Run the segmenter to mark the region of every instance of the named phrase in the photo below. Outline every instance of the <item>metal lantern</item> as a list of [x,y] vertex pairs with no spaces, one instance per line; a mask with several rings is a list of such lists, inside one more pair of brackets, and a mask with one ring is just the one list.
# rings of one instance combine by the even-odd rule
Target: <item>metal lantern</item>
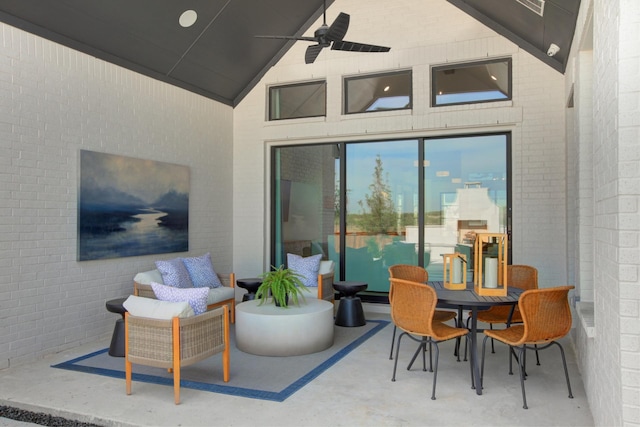
[[452,254],[443,254],[444,260],[444,288],[452,290],[462,290],[466,289],[467,277],[467,262],[466,255],[457,252]]
[[489,296],[507,296],[507,261],[508,239],[506,234],[496,233],[477,233],[474,245],[474,290],[478,295]]

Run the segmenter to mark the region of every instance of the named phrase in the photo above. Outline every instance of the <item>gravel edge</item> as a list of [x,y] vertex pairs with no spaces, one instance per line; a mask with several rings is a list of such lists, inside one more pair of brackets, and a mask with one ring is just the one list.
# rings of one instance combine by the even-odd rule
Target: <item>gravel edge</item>
[[82,422],[40,412],[34,412],[13,407],[5,406],[0,406],[0,417],[2,417],[18,421],[31,423],[39,425],[57,427],[104,427],[97,424]]

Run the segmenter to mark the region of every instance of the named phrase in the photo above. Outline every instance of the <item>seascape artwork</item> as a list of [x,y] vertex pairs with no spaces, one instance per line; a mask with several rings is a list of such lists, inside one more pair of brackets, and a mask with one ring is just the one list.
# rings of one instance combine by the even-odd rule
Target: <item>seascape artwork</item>
[[80,154],[80,182],[78,208],[78,261],[91,260],[188,251],[188,234],[190,173],[187,166],[82,150]]

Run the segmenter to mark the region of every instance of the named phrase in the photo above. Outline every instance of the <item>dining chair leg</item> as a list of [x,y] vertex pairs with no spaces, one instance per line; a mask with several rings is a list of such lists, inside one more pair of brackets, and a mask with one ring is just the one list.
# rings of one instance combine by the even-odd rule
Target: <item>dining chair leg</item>
[[573,398],[568,372],[565,355],[563,348],[561,344],[555,341],[550,344],[555,344],[559,347],[561,354],[565,375],[567,385],[569,394],[568,396],[569,398]]
[[[491,339],[491,350],[492,354],[495,354],[494,341],[495,340]],[[494,329],[492,328],[492,324],[489,324],[489,325],[490,330]]]
[[393,371],[392,378],[392,382],[395,382],[396,373],[398,360],[398,356],[400,345],[401,340],[402,336],[406,333],[401,333],[403,334],[400,334],[397,340],[396,347],[396,356],[395,358]]
[[538,352],[538,348],[537,344],[534,345],[536,356],[536,362],[537,366],[540,366],[540,361]]
[[[480,387],[483,387],[484,365],[485,363],[485,358],[486,342],[489,337],[485,336],[483,340],[482,351],[481,361],[480,380]],[[472,383],[473,381],[473,373],[472,375]]]
[[391,344],[389,360],[392,360],[393,358],[393,350],[395,339],[396,334],[397,326],[394,325],[392,335],[392,340]]
[[[519,364],[519,370],[521,387],[522,393],[523,403],[523,407],[524,409],[528,409],[528,407],[526,401],[526,397],[524,381],[525,377],[524,370],[525,370],[524,363],[524,353],[525,349],[523,347],[522,349],[518,347],[518,352],[520,357],[518,358]],[[511,350],[515,348],[510,346]]]
[[435,347],[435,364],[433,380],[432,395],[431,400],[436,400],[435,394],[436,390],[437,373],[438,369],[439,349],[438,344],[430,339],[429,338],[430,349],[432,341]]
[[[410,362],[407,367],[407,370],[410,370],[415,360],[420,352],[422,352],[423,360],[423,371],[426,371],[426,340],[423,340],[420,345],[416,350]],[[433,371],[433,367],[431,355],[430,356],[430,371]],[[429,342],[429,344],[431,350],[431,345]],[[397,352],[396,354],[396,359],[397,357]]]

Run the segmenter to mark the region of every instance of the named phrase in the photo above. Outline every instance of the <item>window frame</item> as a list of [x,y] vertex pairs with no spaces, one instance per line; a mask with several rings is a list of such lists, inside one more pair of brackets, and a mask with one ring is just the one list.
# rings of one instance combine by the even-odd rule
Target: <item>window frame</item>
[[[290,120],[319,117],[326,117],[327,113],[327,83],[326,79],[317,80],[277,85],[271,85],[267,87],[267,121],[272,122],[270,121]],[[297,87],[311,86],[313,85],[324,86],[323,109],[322,114],[307,115],[291,117],[284,117],[274,118],[272,110],[273,104],[272,99],[275,90],[282,89],[293,89]]]
[[[413,110],[413,69],[404,69],[389,72],[385,72],[361,75],[343,76],[342,80],[343,90],[343,103],[342,110],[344,115],[359,114],[376,113],[392,111]],[[401,75],[407,74],[409,78],[409,91],[408,95],[409,99],[408,106],[399,108],[387,108],[379,110],[349,111],[348,107],[349,105],[349,92],[348,90],[349,82],[353,81]],[[376,98],[371,101],[376,101]]]
[[[431,107],[442,107],[462,105],[509,101],[513,99],[513,61],[511,57],[502,57],[478,61],[457,63],[433,66],[431,68]],[[479,66],[490,64],[503,63],[507,63],[507,97],[498,99],[488,99],[472,101],[466,101],[446,103],[437,103],[437,97],[438,93],[437,88],[437,82],[436,73],[448,70],[454,70]],[[459,92],[462,93],[473,93],[471,92]]]

